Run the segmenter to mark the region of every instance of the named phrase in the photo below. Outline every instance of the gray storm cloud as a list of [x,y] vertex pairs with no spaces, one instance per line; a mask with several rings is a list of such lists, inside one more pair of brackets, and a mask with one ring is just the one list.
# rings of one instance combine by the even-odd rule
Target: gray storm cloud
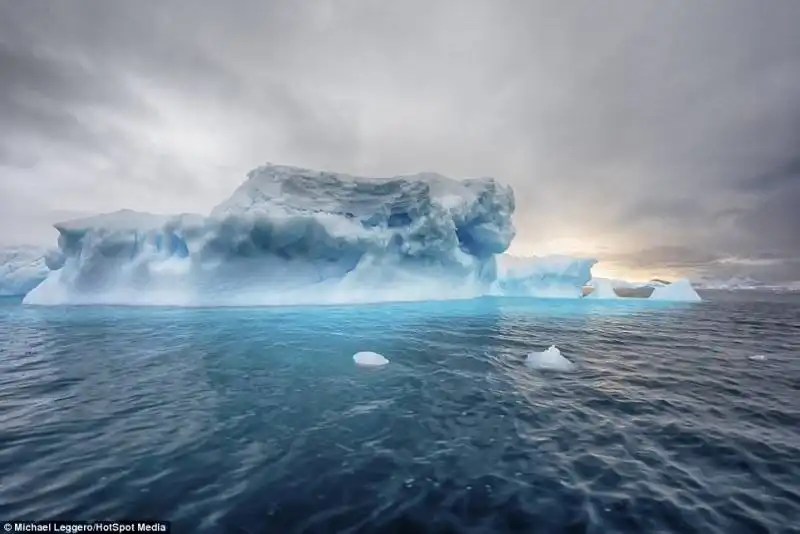
[[250,168],[269,161],[370,175],[432,170],[454,176],[493,175],[511,184],[518,195],[516,252],[593,253],[625,267],[718,276],[757,276],[776,281],[800,280],[800,31],[800,3],[793,1],[630,2],[410,1],[406,2],[306,1],[168,2],[151,3],[91,1],[52,2],[33,0],[0,3],[0,219],[3,243],[53,242],[52,222],[67,216],[128,207],[153,212],[204,211],[232,191]]

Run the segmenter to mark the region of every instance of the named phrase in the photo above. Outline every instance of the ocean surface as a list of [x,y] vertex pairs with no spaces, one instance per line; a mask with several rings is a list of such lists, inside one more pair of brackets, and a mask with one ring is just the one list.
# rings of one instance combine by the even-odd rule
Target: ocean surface
[[[81,307],[42,308],[22,306],[17,298],[0,300],[0,519],[157,519],[173,521],[173,532],[202,533],[386,532],[497,533],[800,533],[800,294],[703,292],[705,302],[693,304],[488,299],[460,302],[312,308],[208,309]],[[539,371],[525,364],[526,354],[553,345],[577,366],[572,372]],[[355,366],[352,355],[361,350],[378,351],[391,361],[381,369]]]

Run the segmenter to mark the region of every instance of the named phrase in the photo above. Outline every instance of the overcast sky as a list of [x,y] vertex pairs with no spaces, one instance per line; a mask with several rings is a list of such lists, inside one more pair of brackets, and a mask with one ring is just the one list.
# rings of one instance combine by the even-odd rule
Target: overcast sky
[[162,1],[0,0],[0,220],[3,243],[55,243],[51,223],[78,215],[128,208],[162,213],[205,212],[233,191],[248,170],[266,161],[373,176],[432,170],[454,177],[491,175],[514,186],[517,198],[515,253],[579,253],[597,255],[608,265],[666,275],[679,272],[753,277],[778,281],[800,280],[800,2],[795,0],[617,1],[426,0]]

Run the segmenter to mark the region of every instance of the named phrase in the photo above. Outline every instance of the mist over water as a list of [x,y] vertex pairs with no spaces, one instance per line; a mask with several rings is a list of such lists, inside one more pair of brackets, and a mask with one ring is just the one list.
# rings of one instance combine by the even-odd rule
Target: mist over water
[[[800,295],[705,292],[701,303],[499,299],[342,307],[241,308],[29,307],[7,298],[0,305],[0,516],[19,518],[152,518],[173,520],[176,532],[710,532],[714,533],[797,532],[800,513]],[[569,372],[530,368],[525,357],[554,345],[576,366]],[[372,350],[390,361],[377,369],[355,365],[353,354]]]

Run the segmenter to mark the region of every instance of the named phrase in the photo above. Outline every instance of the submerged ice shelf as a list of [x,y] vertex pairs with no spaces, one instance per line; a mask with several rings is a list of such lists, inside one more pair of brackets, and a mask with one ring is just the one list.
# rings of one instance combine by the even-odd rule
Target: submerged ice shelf
[[595,259],[560,256],[521,259],[511,267],[501,260],[516,233],[511,220],[515,207],[513,190],[491,178],[453,179],[431,173],[385,178],[368,178],[268,164],[250,172],[242,186],[207,215],[156,215],[126,210],[57,224],[59,249],[46,257],[46,277],[23,299],[26,304],[245,305],[315,304],[475,298],[484,295],[579,298],[590,279]]

